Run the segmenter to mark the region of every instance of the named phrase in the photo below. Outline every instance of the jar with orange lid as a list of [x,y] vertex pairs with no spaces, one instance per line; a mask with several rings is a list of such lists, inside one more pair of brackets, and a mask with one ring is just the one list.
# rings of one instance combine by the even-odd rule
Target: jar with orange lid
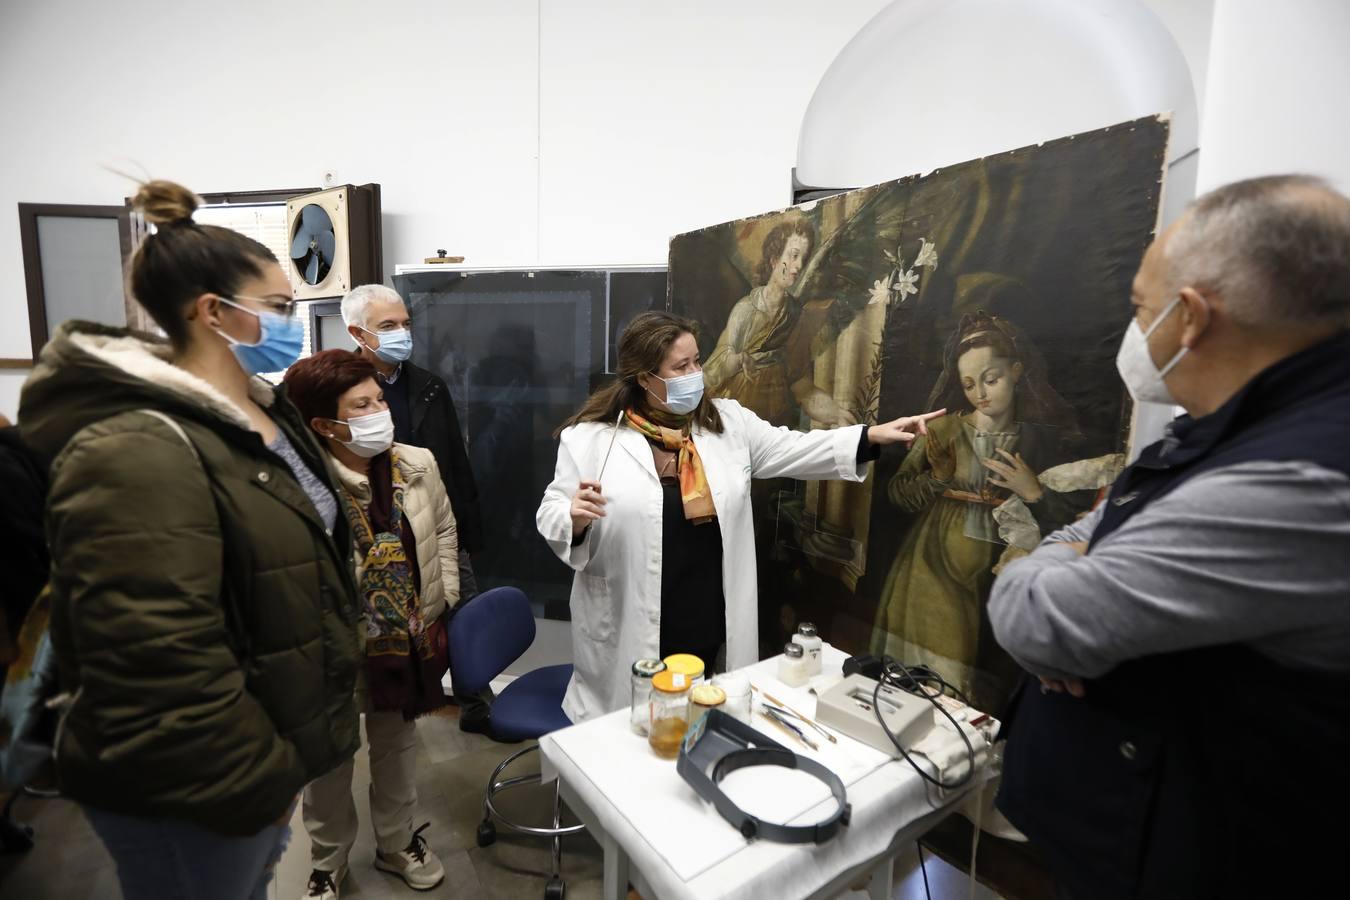
[[668,670],[685,674],[688,678],[691,685],[705,681],[705,661],[693,654],[681,653],[667,656],[663,660]]
[[668,668],[652,677],[652,692],[650,704],[649,745],[657,756],[664,759],[675,759],[679,754],[679,750],[689,724],[689,699],[692,683],[685,673],[673,671]]

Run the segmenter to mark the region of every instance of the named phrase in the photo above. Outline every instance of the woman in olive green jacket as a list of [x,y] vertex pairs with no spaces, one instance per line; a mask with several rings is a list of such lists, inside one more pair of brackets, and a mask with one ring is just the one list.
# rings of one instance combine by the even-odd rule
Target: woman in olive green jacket
[[53,461],[46,525],[53,558],[51,634],[63,688],[73,695],[56,742],[58,772],[64,792],[79,802],[117,863],[124,897],[261,897],[285,839],[296,797],[307,782],[345,761],[358,746],[358,721],[351,694],[361,656],[348,527],[337,506],[328,459],[288,402],[254,374],[288,366],[299,353],[300,335],[287,278],[267,248],[232,231],[193,223],[194,195],[175,185],[152,181],[136,197],[148,220],[159,225],[133,259],[131,287],[170,340],[79,322],[66,323],[44,349],[21,398],[20,423],[26,440]]

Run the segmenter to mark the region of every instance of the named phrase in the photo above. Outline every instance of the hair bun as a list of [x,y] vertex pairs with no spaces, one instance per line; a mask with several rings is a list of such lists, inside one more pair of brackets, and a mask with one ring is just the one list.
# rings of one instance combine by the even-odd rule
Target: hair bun
[[192,213],[202,204],[200,198],[190,190],[176,183],[164,180],[153,180],[142,183],[132,202],[133,207],[142,213],[148,224],[160,225],[191,222]]

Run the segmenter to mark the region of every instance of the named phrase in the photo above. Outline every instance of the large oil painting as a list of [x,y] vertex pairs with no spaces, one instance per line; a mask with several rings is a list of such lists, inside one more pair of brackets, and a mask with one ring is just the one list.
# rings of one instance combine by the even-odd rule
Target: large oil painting
[[773,424],[798,429],[833,428],[944,407],[949,413],[908,449],[882,455],[865,484],[757,482],[754,488],[762,650],[773,654],[801,621],[813,621],[827,640],[851,653],[873,652],[936,668],[986,710],[999,711],[1016,680],[1016,667],[992,640],[984,609],[999,567],[1034,547],[1041,536],[1086,512],[1123,464],[1130,407],[1114,367],[1115,352],[1130,317],[1130,279],[1157,225],[1168,133],[1165,116],[1084,133],[677,236],[669,249],[669,295],[671,310],[699,321],[707,387],[713,396],[733,398]]

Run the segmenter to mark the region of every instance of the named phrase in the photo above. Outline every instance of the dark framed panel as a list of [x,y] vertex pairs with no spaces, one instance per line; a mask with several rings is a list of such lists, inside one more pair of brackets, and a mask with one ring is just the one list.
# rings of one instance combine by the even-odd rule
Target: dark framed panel
[[341,315],[341,300],[325,300],[307,303],[312,348],[312,352],[330,349],[356,349],[350,338]]
[[127,325],[129,300],[125,290],[124,263],[132,249],[132,221],[126,207],[89,205],[18,203],[23,264],[26,284],[32,352],[35,360],[54,328],[70,318],[83,318],[119,326]]
[[202,200],[204,205],[212,206],[219,205],[262,205],[283,204],[296,197],[324,190],[318,187],[306,187],[302,188],[277,190],[259,190],[203,193],[198,195]]
[[409,307],[414,340],[412,362],[439,375],[446,382],[457,411],[479,495],[486,500],[482,508],[486,546],[473,558],[480,589],[513,584],[529,594],[537,613],[549,618],[566,618],[571,573],[539,537],[533,522],[539,499],[553,474],[557,454],[553,431],[589,394],[593,375],[603,370],[604,317],[608,277],[604,270],[539,270],[498,272],[431,272],[394,276],[394,286]]
[[616,270],[609,273],[604,314],[604,375],[612,375],[617,371],[618,341],[623,332],[638,314],[655,310],[668,310],[666,269],[662,268]]

